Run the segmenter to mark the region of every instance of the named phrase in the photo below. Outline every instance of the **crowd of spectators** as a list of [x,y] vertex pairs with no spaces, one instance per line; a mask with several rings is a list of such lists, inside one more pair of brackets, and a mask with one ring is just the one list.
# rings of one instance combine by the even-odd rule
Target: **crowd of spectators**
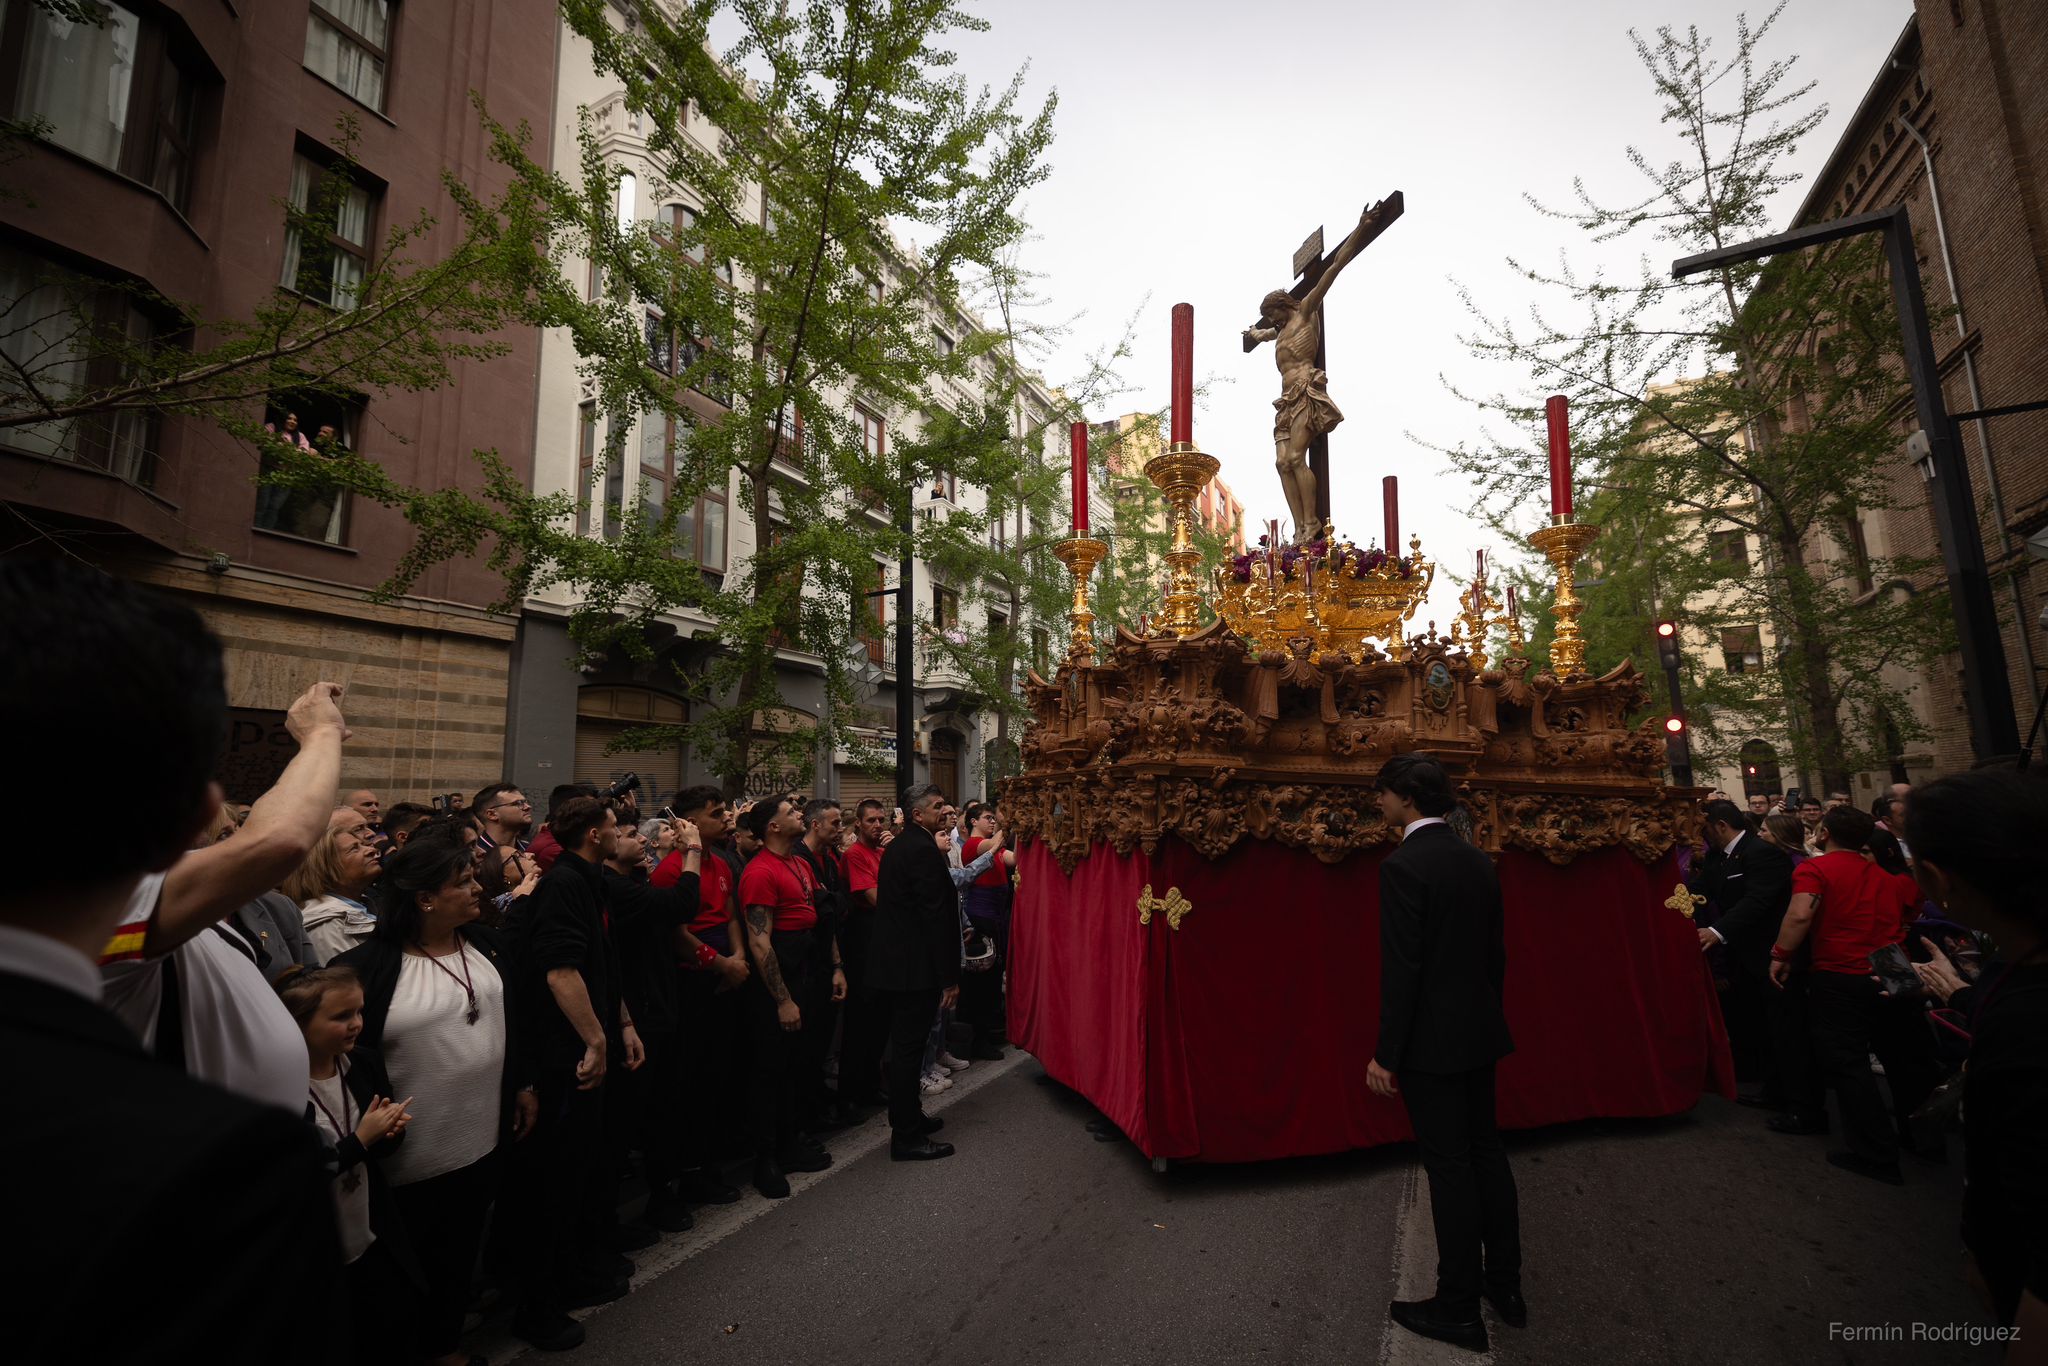
[[1843,1172],[1895,1187],[1906,1182],[1901,1158],[1946,1165],[1953,1135],[1961,1134],[1965,1179],[1962,1235],[1970,1275],[2004,1326],[2018,1324],[2022,1341],[2048,1336],[2048,912],[2038,862],[2048,843],[2048,779],[2008,769],[1984,768],[1915,786],[1895,783],[1863,810],[1838,791],[1822,799],[1752,795],[1745,811],[1717,790],[1702,805],[1706,852],[1691,867],[1700,945],[1712,958],[1745,1105],[1768,1111],[1767,1130],[1791,1136],[1841,1134],[1825,1158]]
[[[828,1168],[831,1136],[889,1106],[892,1157],[923,1161],[951,1154],[921,1104],[974,1062],[1004,1057],[1002,987],[1011,855],[992,806],[958,811],[933,787],[907,793],[902,808],[781,794],[733,806],[711,785],[646,800],[629,785],[556,787],[540,811],[518,785],[500,781],[462,800],[394,801],[339,787],[347,729],[343,689],[319,682],[295,699],[285,722],[299,749],[272,789],[242,811],[224,806],[213,777],[226,717],[220,648],[191,612],[63,562],[0,564],[10,772],[125,761],[152,804],[85,860],[58,859],[0,891],[0,1076],[32,1103],[4,1149],[36,1187],[10,1204],[9,1288],[57,1309],[30,1322],[27,1361],[73,1357],[93,1299],[121,1286],[125,1312],[109,1334],[95,1316],[92,1358],[271,1359],[286,1340],[291,1358],[468,1363],[464,1333],[494,1311],[534,1347],[566,1351],[586,1334],[570,1311],[628,1294],[635,1252],[688,1227],[701,1206],[790,1195],[789,1176]],[[296,1295],[247,1295],[252,1285],[331,1286],[332,1319],[311,1339]],[[99,1198],[60,1208],[61,1193],[83,1188]],[[148,671],[103,666],[144,657]]]

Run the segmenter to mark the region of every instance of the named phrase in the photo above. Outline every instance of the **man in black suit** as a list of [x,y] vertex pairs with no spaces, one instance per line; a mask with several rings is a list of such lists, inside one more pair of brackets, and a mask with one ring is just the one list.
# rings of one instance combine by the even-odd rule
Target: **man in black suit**
[[1825,1133],[1827,1122],[1808,1026],[1807,994],[1809,953],[1801,952],[1782,990],[1773,986],[1769,976],[1770,948],[1776,941],[1792,895],[1792,860],[1785,851],[1754,834],[1748,818],[1731,800],[1709,801],[1703,811],[1709,851],[1698,888],[1720,911],[1713,925],[1697,931],[1702,951],[1725,943],[1729,980],[1728,1026],[1739,1050],[1761,1060],[1762,1092],[1738,1098],[1745,1104],[1778,1111],[1766,1123],[1775,1132],[1798,1134]]
[[1511,1326],[1524,1326],[1517,1190],[1495,1123],[1495,1064],[1513,1048],[1502,1005],[1505,962],[1501,892],[1490,858],[1458,836],[1443,818],[1456,804],[1448,776],[1437,760],[1413,753],[1392,757],[1378,774],[1378,805],[1388,823],[1402,830],[1402,845],[1382,862],[1380,873],[1381,966],[1379,1036],[1367,1083],[1378,1094],[1404,1101],[1428,1179],[1439,1258],[1436,1294],[1429,1300],[1392,1302],[1389,1316],[1410,1331],[1472,1350],[1485,1351],[1489,1340],[1478,1308],[1482,1295]]
[[144,817],[111,823],[96,839],[92,859],[17,859],[0,886],[0,1089],[19,1100],[0,1127],[0,1164],[13,1176],[0,1199],[0,1315],[13,1361],[274,1360],[283,1342],[311,1361],[341,1358],[347,1332],[307,1333],[303,1302],[269,1287],[340,1287],[340,1251],[327,1175],[316,1134],[294,1111],[237,1097],[149,1057],[131,1032],[100,1005],[98,959],[145,876],[170,868],[211,820],[222,798],[213,777],[226,732],[221,648],[192,611],[66,560],[0,561],[0,730],[8,775],[46,785],[72,774],[119,774],[124,790],[148,795]]
[[868,986],[888,1004],[889,1034],[886,1061],[892,1160],[927,1160],[951,1156],[953,1145],[931,1139],[944,1121],[923,1115],[919,1082],[923,1050],[939,1011],[956,1003],[959,990],[962,942],[958,902],[945,853],[938,848],[935,833],[946,826],[947,803],[938,787],[924,784],[901,795],[906,827],[882,852],[877,879],[876,904],[867,968]]

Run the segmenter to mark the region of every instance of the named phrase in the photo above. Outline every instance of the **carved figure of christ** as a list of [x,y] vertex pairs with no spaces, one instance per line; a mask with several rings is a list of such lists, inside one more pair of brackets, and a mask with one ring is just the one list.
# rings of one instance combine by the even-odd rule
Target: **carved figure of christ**
[[1290,290],[1274,290],[1262,301],[1260,323],[1242,332],[1246,352],[1266,341],[1274,341],[1282,395],[1274,402],[1276,464],[1298,544],[1310,543],[1328,530],[1329,514],[1327,435],[1344,417],[1329,396],[1325,366],[1322,299],[1343,268],[1403,212],[1403,196],[1398,191],[1363,211],[1355,228],[1330,256],[1322,256],[1320,229],[1296,256],[1298,283]]

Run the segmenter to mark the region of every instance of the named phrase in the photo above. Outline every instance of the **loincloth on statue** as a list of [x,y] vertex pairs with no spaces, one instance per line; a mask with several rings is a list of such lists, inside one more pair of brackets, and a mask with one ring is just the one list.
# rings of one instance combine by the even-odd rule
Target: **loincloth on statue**
[[1306,378],[1284,388],[1281,396],[1275,401],[1275,441],[1287,441],[1296,424],[1306,416],[1307,432],[1311,437],[1329,432],[1344,420],[1344,416],[1328,395],[1326,371],[1318,369],[1308,371]]

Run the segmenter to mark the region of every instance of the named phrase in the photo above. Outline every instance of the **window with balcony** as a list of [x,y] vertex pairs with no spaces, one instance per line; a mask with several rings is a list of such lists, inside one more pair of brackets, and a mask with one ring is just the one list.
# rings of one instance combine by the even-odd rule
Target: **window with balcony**
[[[641,514],[651,526],[659,523],[677,486],[679,448],[687,447],[689,420],[679,422],[657,412],[642,418],[639,452]],[[726,567],[726,497],[722,489],[697,493],[677,514],[674,527],[674,553],[713,573],[723,573]]]
[[1750,564],[1746,533],[1738,529],[1712,532],[1709,536],[1709,561],[1727,572],[1745,571]]
[[959,483],[957,475],[947,470],[935,474],[931,492],[931,498],[950,502],[958,502]]
[[870,662],[880,665],[887,665],[887,615],[890,595],[887,590],[888,569],[884,564],[875,563],[869,580],[852,602],[852,625],[856,639],[860,641]]
[[[261,470],[266,474],[281,467],[280,452],[285,447],[331,459],[354,452],[362,425],[363,405],[321,393],[277,396],[266,408]],[[348,490],[337,483],[300,479],[289,485],[259,484],[253,524],[261,530],[331,545],[346,545],[349,528],[350,500]]]
[[589,535],[591,528],[593,511],[596,505],[595,471],[600,448],[598,407],[594,400],[579,404],[577,426],[577,465],[578,471],[575,496],[577,500],[577,531],[579,535]]
[[[27,385],[55,404],[120,383],[124,372],[122,352],[151,345],[160,330],[127,293],[0,242],[0,312],[7,319],[0,331],[0,354],[10,375],[0,386],[11,407],[32,407]],[[156,415],[136,410],[28,424],[0,430],[0,445],[27,454],[94,467],[146,488],[156,483]]]
[[959,623],[959,598],[956,590],[941,584],[934,583],[932,587],[932,618],[934,629],[944,632],[957,630]]
[[363,281],[368,272],[375,196],[371,190],[301,153],[294,156],[289,201],[295,211],[287,225],[280,286],[337,310],[353,309],[360,300]]
[[304,67],[366,106],[381,112],[384,108],[385,74],[389,56],[390,0],[311,0],[303,60]]
[[[685,259],[704,267],[708,258],[707,248],[698,231],[701,218],[699,210],[683,203],[671,203],[662,210],[659,229],[663,240],[678,251]],[[720,258],[709,265],[714,275],[721,283],[732,284],[733,268],[730,258]]]
[[1753,626],[1724,629],[1721,633],[1721,644],[1725,671],[1731,674],[1742,674],[1762,669],[1763,658],[1759,627]]
[[200,85],[207,79],[203,60],[177,51],[173,32],[153,16],[102,0],[104,22],[97,24],[66,16],[58,7],[13,0],[0,6],[0,77],[9,77],[15,93],[7,105],[16,119],[39,121],[47,141],[156,190],[174,207],[183,210],[191,177],[195,108]]

